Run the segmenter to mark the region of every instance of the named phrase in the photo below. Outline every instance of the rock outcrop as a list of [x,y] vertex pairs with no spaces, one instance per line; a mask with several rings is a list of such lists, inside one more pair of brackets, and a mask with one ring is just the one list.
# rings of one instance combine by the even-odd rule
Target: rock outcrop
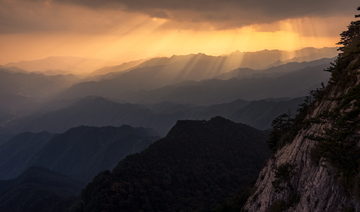
[[[310,128],[305,130],[301,130],[291,144],[287,145],[278,151],[272,157],[266,164],[259,175],[259,178],[255,186],[257,188],[255,193],[248,199],[244,209],[250,211],[266,211],[276,207],[281,208],[289,206],[287,211],[338,211],[345,208],[354,202],[353,198],[345,197],[343,188],[334,176],[336,170],[330,166],[323,166],[328,162],[320,161],[321,164],[316,164],[311,160],[310,153],[314,146],[315,141],[309,139],[307,136],[315,133],[322,132],[328,124],[313,124]],[[322,101],[316,109],[308,118],[313,117],[322,112],[334,108],[336,104],[331,101]],[[286,176],[279,176],[279,169],[283,168]],[[276,186],[277,182],[280,185]]]
[[[359,21],[350,23],[349,30],[343,33],[340,44],[345,45],[339,49],[343,51],[330,69],[332,73],[331,80],[324,90],[317,92],[317,99],[307,109],[305,118],[301,120],[302,124],[292,139],[276,151],[264,166],[254,187],[253,192],[242,210],[251,212],[259,211],[360,211],[360,183],[359,170],[360,164],[360,138],[360,123],[359,119],[360,109],[360,56]],[[351,30],[356,33],[351,35]]]

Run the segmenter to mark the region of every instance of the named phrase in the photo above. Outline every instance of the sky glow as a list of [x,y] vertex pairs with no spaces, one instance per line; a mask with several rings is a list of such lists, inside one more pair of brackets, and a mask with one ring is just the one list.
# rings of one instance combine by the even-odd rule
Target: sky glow
[[[104,1],[62,1],[0,0],[0,64],[19,61],[40,59],[51,56],[72,56],[110,60],[116,63],[158,56],[180,55],[200,52],[211,55],[219,55],[228,54],[237,50],[242,51],[257,51],[265,49],[295,50],[307,47],[333,47],[339,39],[339,35],[354,18],[358,2],[354,0],[342,0],[343,4],[348,4],[340,7],[336,1],[319,1],[315,3],[304,1],[305,6],[295,10],[281,0],[274,1],[274,5],[283,5],[276,8],[267,8],[256,5],[248,5],[242,1],[234,1],[228,0],[221,4],[216,0],[209,1],[208,5],[203,8],[199,7],[203,2],[199,0],[194,3],[181,3],[175,0],[173,5],[166,5],[159,1],[154,1],[153,5],[145,5],[138,7],[131,2],[110,0]],[[311,3],[316,7],[324,10],[313,10]],[[247,16],[238,15],[237,12],[247,14]],[[259,0],[254,2],[262,3],[266,1]],[[335,6],[323,6],[331,3]],[[288,10],[294,10],[292,14]],[[334,9],[336,5],[338,10]]]

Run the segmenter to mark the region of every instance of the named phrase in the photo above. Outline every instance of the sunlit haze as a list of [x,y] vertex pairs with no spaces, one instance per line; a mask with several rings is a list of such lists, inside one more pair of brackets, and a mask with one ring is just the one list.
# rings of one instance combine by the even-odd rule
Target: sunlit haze
[[[25,60],[34,60],[52,56],[72,56],[88,58],[96,58],[111,61],[115,64],[135,60],[158,56],[181,55],[200,52],[210,55],[219,55],[228,54],[235,51],[257,51],[265,49],[294,50],[306,47],[334,47],[339,38],[339,34],[346,29],[346,25],[352,20],[356,11],[352,12],[358,3],[353,0],[341,1],[349,5],[340,7],[337,11],[334,7],[339,3],[326,1],[322,4],[314,3],[315,7],[323,8],[324,11],[310,12],[297,11],[296,15],[289,15],[289,11],[277,11],[284,14],[280,15],[273,11],[263,11],[263,8],[252,7],[253,19],[233,14],[245,10],[244,5],[222,6],[218,13],[212,15],[210,6],[200,9],[179,5],[180,9],[167,7],[158,2],[153,6],[137,8],[125,1],[118,6],[116,1],[106,0],[103,5],[94,3],[89,5],[81,1],[77,3],[54,1],[0,0],[0,17],[7,17],[0,21],[0,64]],[[334,6],[323,6],[327,4],[334,4]],[[305,3],[310,7],[310,2]]]

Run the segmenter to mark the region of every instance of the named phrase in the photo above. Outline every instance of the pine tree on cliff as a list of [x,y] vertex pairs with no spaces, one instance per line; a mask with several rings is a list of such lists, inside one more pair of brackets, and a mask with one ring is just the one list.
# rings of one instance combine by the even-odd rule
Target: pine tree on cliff
[[[350,58],[351,55],[346,55],[346,57],[343,57],[344,52],[353,44],[356,39],[359,39],[360,31],[360,20],[356,20],[358,21],[352,21],[348,27],[348,30],[345,31],[340,34],[341,38],[337,45],[341,45],[342,46],[337,49],[342,52],[338,54],[338,58],[333,62],[329,68],[323,71],[327,71],[332,72],[332,82],[339,80],[341,71],[346,68],[349,63],[349,60],[353,60],[356,58]],[[360,14],[356,15],[355,14],[355,18],[360,18]],[[360,11],[360,7],[358,7],[357,10]]]
[[279,143],[284,135],[290,131],[292,123],[295,120],[291,119],[290,114],[287,114],[285,113],[275,118],[272,123],[272,131],[269,136],[269,140],[267,142],[268,145],[270,150],[274,153],[278,149],[279,145]]
[[[255,185],[242,211],[256,212],[261,211],[337,211],[360,211],[360,19],[350,23],[347,30],[341,33],[339,55],[328,71],[332,72],[330,82],[325,88],[311,93],[315,100],[301,108],[289,132],[279,140],[286,142],[278,142],[277,150],[264,166]],[[357,19],[360,15],[355,15]]]
[[[340,34],[341,38],[340,42],[336,43],[339,45],[341,45],[343,46],[339,48],[339,50],[344,51],[345,48],[355,39],[357,39],[360,34],[360,20],[356,20],[358,21],[352,21],[348,27],[348,30],[343,32]],[[360,17],[360,14],[354,16],[357,18]],[[360,11],[360,7],[358,7],[357,10]]]

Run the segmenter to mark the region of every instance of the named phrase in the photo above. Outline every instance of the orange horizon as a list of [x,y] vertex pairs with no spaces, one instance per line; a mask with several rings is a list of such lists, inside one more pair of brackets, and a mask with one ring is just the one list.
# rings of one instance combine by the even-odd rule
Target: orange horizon
[[[238,50],[242,52],[260,51],[266,49],[273,49],[291,51],[308,47],[320,48],[327,47],[334,47],[340,39],[339,35],[353,19],[353,15],[315,16],[311,17],[307,16],[276,20],[272,22],[260,22],[249,24],[240,24],[236,26],[221,28],[221,23],[215,21],[213,23],[206,19],[197,21],[182,20],[173,20],[169,18],[152,18],[145,14],[139,13],[105,9],[91,9],[80,6],[55,3],[51,1],[41,2],[28,2],[24,5],[15,3],[20,1],[8,1],[9,5],[13,4],[15,26],[8,26],[3,33],[0,26],[0,64],[4,65],[11,62],[30,61],[53,56],[69,56],[87,58],[94,58],[112,61],[119,63],[160,56],[184,55],[199,52],[215,56],[227,54]],[[231,23],[223,22],[224,27]],[[29,27],[26,22],[29,16]],[[232,24],[237,20],[229,20]]]

